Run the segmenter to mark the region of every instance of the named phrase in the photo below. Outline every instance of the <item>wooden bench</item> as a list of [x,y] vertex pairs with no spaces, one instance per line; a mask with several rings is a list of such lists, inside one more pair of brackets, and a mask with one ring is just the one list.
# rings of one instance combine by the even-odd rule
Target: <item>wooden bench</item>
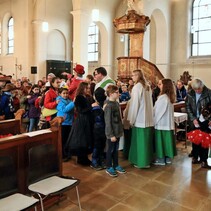
[[22,133],[21,132],[21,124],[20,120],[16,119],[13,119],[9,120],[4,120],[0,121],[0,133],[1,135],[5,135],[9,134],[9,133],[14,135]]
[[[43,144],[50,144],[54,145],[57,150],[57,153],[59,157],[59,172],[62,176],[62,157],[61,134],[61,126],[62,120],[58,116],[58,120],[56,117],[50,129],[41,130],[33,132],[20,134],[20,120],[10,120],[0,121],[0,133],[4,135],[10,133],[19,135],[16,135],[0,139],[0,155],[10,155],[13,159],[15,163],[17,169],[18,185],[18,189],[20,193],[26,194],[29,192],[27,186],[27,180],[28,158],[28,151],[31,147]],[[45,207],[51,205],[60,199],[57,196],[46,201]]]

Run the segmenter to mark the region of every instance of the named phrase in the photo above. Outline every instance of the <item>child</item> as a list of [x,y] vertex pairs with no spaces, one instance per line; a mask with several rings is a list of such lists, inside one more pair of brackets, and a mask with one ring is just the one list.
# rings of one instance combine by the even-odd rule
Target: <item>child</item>
[[196,129],[192,131],[187,134],[188,136],[188,140],[189,140],[194,143],[198,145],[200,144],[205,148],[209,148],[209,146],[211,143],[211,136],[209,135],[211,132],[211,126],[209,126],[209,122],[211,119],[211,105],[207,105],[207,106],[202,108],[201,114],[199,118],[196,120],[198,120],[198,124],[196,125],[194,125]]
[[107,88],[106,93],[109,98],[109,99],[106,104],[104,109],[105,127],[105,133],[107,138],[107,142],[106,163],[106,167],[107,165],[106,173],[110,175],[111,177],[115,177],[118,176],[117,173],[126,173],[126,172],[118,163],[118,156],[119,140],[123,133],[123,127],[121,117],[120,109],[117,100],[119,98],[119,94],[118,87],[114,85],[109,85]]
[[129,121],[127,120],[129,107],[130,106],[130,102],[129,100],[124,111],[123,112],[123,120],[124,136],[124,142],[123,153],[125,158],[128,159],[131,143],[131,141],[132,129]]
[[72,154],[77,156],[77,163],[82,165],[89,166],[91,165],[91,161],[89,160],[88,155],[92,152],[93,146],[93,141],[92,118],[91,114],[92,108],[91,104],[87,97],[89,95],[89,91],[90,85],[86,82],[81,82],[78,87],[75,94],[76,97],[74,103],[75,105],[76,117],[74,120],[71,131],[68,138],[67,145],[68,152]]
[[105,90],[102,88],[100,87],[95,90],[94,95],[96,102],[92,104],[92,109],[93,127],[93,149],[92,158],[91,167],[96,170],[100,170],[104,168],[104,150],[106,141],[105,130],[104,112],[102,108],[105,100],[106,100]]
[[38,85],[33,85],[31,91],[30,95],[27,96],[29,107],[28,115],[29,119],[29,132],[33,131],[33,129],[37,130],[38,129],[38,125],[41,111],[41,109],[36,107],[35,104],[36,101],[40,95],[40,90]]
[[171,159],[169,158],[173,158],[176,154],[176,146],[174,134],[174,109],[173,102],[174,104],[176,98],[174,85],[170,79],[162,79],[162,83],[160,87],[161,91],[160,95],[155,103],[154,110],[154,114],[155,136],[155,151],[157,159],[155,160],[153,164],[156,165],[164,165],[167,163],[171,163]]
[[70,155],[67,155],[65,148],[67,140],[68,137],[70,132],[73,120],[74,114],[73,115],[74,109],[73,111],[74,105],[74,103],[70,100],[68,98],[68,89],[66,88],[60,88],[59,91],[59,96],[55,99],[59,102],[57,106],[57,116],[63,117],[64,119],[63,123],[62,124],[62,153],[64,161],[68,161],[70,159]]
[[120,96],[120,102],[125,102],[129,100],[130,99],[130,95],[128,91],[128,89],[126,85],[122,85],[121,89],[122,87],[122,92]]

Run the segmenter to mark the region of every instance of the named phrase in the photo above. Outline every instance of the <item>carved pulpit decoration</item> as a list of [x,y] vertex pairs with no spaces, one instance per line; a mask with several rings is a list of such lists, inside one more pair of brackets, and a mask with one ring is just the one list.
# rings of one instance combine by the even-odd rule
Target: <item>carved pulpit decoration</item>
[[188,82],[192,80],[192,76],[188,74],[190,73],[188,71],[184,71],[182,76],[181,74],[180,76],[180,80],[182,80],[186,86],[187,84],[188,86]]
[[128,0],[127,2],[128,10],[126,14],[119,18],[114,19],[113,23],[116,28],[118,33],[129,34],[130,40],[130,48],[129,57],[117,57],[118,63],[118,78],[123,81],[124,81],[131,77],[133,70],[138,69],[142,69],[146,78],[154,85],[157,84],[158,80],[163,78],[162,74],[154,64],[148,61],[143,58],[143,43],[144,33],[149,25],[150,21],[149,17],[143,14],[143,0]]

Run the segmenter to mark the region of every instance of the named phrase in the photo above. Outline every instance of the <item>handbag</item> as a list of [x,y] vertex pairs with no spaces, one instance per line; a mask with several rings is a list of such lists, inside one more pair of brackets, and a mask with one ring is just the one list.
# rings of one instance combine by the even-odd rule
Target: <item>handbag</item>
[[43,113],[41,114],[45,117],[50,116],[52,116],[52,115],[57,113],[57,109],[49,109],[44,107],[41,112]]

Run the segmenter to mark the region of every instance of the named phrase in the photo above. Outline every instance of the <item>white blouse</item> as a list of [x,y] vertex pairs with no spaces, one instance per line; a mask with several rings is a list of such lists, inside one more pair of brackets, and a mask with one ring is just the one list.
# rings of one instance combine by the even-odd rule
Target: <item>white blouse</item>
[[172,103],[171,103],[169,98],[166,94],[162,94],[164,95],[159,96],[154,106],[154,121],[155,129],[162,130],[174,130],[175,126],[174,119],[174,107]]
[[152,92],[150,88],[148,91],[145,89],[144,89],[143,85],[139,82],[134,86],[132,90],[131,97],[128,114],[127,120],[129,121],[131,125],[137,127],[142,128],[151,127],[154,125],[153,122],[153,111],[152,96]]

